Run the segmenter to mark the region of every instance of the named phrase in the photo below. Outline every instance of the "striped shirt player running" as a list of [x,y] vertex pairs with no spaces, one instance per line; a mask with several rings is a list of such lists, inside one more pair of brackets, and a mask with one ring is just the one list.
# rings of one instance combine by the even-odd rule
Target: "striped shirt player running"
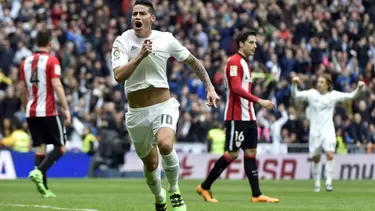
[[262,194],[259,187],[259,180],[256,162],[257,134],[257,126],[253,103],[258,103],[263,107],[270,109],[275,108],[271,101],[261,99],[251,94],[252,82],[252,74],[248,62],[248,58],[253,55],[256,49],[256,33],[246,29],[237,34],[236,41],[239,48],[237,53],[230,57],[225,68],[225,78],[228,86],[227,93],[227,100],[225,114],[226,136],[226,151],[223,156],[218,159],[205,181],[197,187],[197,192],[208,202],[219,202],[212,195],[210,190],[213,183],[230,164],[234,160],[238,157],[241,148],[244,152],[244,168],[252,190],[252,202],[270,202],[272,203],[279,202],[279,199],[269,197]]
[[[67,102],[60,79],[61,69],[59,62],[57,58],[49,54],[52,48],[52,34],[50,30],[44,29],[37,33],[36,41],[38,49],[34,54],[28,57],[22,62],[20,66],[21,96],[22,106],[26,114],[26,118],[33,142],[32,145],[35,149],[35,169],[28,174],[43,197],[56,197],[54,193],[48,188],[46,171],[64,154],[66,137],[65,132],[65,128],[60,118],[55,99],[55,92],[62,106],[62,110],[66,124],[70,123],[71,119]],[[46,156],[46,144],[54,144],[54,149]]]

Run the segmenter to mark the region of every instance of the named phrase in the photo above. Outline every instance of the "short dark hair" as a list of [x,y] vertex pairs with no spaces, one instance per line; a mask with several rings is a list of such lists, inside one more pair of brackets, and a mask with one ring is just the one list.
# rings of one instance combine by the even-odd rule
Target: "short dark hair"
[[151,2],[148,0],[136,0],[134,4],[134,6],[137,5],[141,5],[145,6],[149,8],[149,12],[152,14],[154,14],[154,7],[152,3],[153,2]]
[[47,47],[49,43],[52,39],[52,34],[51,30],[47,29],[43,29],[37,32],[36,40],[36,43],[38,47]]
[[248,37],[252,35],[255,36],[258,34],[254,31],[249,29],[244,28],[246,29],[244,29],[237,34],[236,39],[236,43],[239,48],[239,46],[240,42],[245,42],[248,38]]

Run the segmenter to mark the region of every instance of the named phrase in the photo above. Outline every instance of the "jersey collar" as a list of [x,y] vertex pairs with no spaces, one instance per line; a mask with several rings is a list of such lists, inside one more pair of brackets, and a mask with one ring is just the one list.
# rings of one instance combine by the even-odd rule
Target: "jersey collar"
[[247,60],[249,59],[243,56],[243,55],[238,52],[235,53],[237,54],[243,58],[243,60],[244,58],[246,62]]

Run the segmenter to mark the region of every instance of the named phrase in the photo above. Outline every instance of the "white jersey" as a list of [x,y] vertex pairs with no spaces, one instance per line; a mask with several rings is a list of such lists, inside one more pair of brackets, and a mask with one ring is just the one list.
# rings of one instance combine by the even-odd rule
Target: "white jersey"
[[312,89],[305,91],[298,91],[297,86],[293,84],[292,89],[292,95],[295,99],[299,100],[303,100],[307,101],[309,105],[308,114],[310,122],[310,136],[318,136],[335,133],[333,118],[335,104],[340,101],[344,101],[349,99],[353,99],[359,92],[358,88],[354,91],[350,93],[346,93],[335,91],[330,91],[325,94],[321,94],[316,89]]
[[[147,39],[152,40],[152,53],[143,59],[129,79],[125,81],[125,94],[139,90],[148,88],[150,85],[158,88],[169,88],[166,72],[167,61],[171,56],[180,61],[184,61],[191,54],[171,33],[152,30],[151,34]],[[129,62],[140,54],[143,42],[147,38],[138,38],[133,29],[126,31],[114,41],[112,52],[112,69],[114,69]]]

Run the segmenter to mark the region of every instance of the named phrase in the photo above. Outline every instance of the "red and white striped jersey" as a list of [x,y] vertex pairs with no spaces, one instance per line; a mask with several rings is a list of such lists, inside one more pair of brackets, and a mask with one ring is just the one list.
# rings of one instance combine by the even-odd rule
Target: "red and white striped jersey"
[[52,56],[45,52],[36,52],[31,56],[27,57],[20,65],[20,80],[25,82],[27,91],[27,98],[26,117],[41,117],[54,116],[58,115],[58,112],[51,80],[53,78],[60,78],[61,73],[61,69],[59,61],[56,57]]
[[225,120],[228,121],[234,120],[245,121],[249,121],[256,120],[255,112],[254,111],[253,102],[258,102],[258,97],[251,95],[252,85],[252,74],[247,60],[238,53],[236,53],[228,59],[225,69],[224,77],[227,84],[227,99],[225,113]]

